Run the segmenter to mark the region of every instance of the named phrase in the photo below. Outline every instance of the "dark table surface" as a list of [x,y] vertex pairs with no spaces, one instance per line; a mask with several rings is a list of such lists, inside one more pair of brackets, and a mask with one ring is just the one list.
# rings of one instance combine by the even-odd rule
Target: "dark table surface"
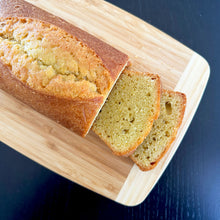
[[50,171],[18,153],[0,142],[0,220],[24,219],[198,219],[215,220],[220,219],[220,143],[218,139],[220,135],[220,94],[219,90],[220,80],[220,0],[110,0],[110,2],[139,17],[170,35],[205,57],[211,66],[211,75],[206,90],[196,114],[180,146],[171,162],[157,184],[149,195],[141,205],[134,207],[125,207],[77,185]]

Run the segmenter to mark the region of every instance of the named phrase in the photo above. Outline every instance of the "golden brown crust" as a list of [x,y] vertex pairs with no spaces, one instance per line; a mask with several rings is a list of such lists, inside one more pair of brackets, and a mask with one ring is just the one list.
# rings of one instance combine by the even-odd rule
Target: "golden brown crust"
[[134,157],[130,157],[142,171],[148,171],[156,167],[159,162],[163,157],[169,149],[171,145],[175,139],[179,128],[182,122],[184,116],[186,104],[186,95],[183,93],[176,91],[167,90],[163,89],[162,92],[162,93],[166,92],[172,94],[179,95],[177,96],[182,96],[182,101],[181,118],[180,116],[179,121],[177,127],[176,127],[174,132],[172,133],[172,137],[166,146],[165,149],[160,156],[151,166],[145,167],[140,164],[136,161]]
[[92,122],[92,118],[96,115],[99,110],[99,108],[103,101],[103,98],[101,97],[90,99],[79,99],[61,98],[54,96],[42,93],[32,89],[17,79],[13,77],[9,68],[5,65],[0,62],[0,70],[1,68],[0,77],[0,88],[9,93],[26,104],[30,106],[37,111],[61,124],[66,127],[82,136],[85,136],[85,131],[89,129],[89,127]]
[[111,74],[112,79],[115,80],[117,79],[120,72],[125,66],[128,61],[128,56],[104,42],[86,32],[75,26],[62,19],[43,10],[25,1],[21,0],[0,0],[0,17],[25,17],[37,19],[54,25],[64,30],[69,34],[74,36],[86,44],[89,48],[93,49],[103,62],[104,66],[108,69]]
[[128,56],[84,31],[70,24],[64,20],[51,14],[24,1],[20,0],[0,0],[0,17],[21,17],[25,18],[38,19],[43,22],[55,25],[73,36],[94,51],[94,55],[101,59],[103,65],[107,70],[111,79],[106,92],[102,95],[95,96],[90,98],[84,97],[85,98],[75,97],[72,100],[65,96],[61,98],[54,94],[49,94],[42,91],[34,90],[20,81],[14,78],[14,77],[11,73],[11,69],[2,63],[1,62],[1,67],[4,71],[0,73],[0,88],[6,91],[27,104],[39,112],[47,116],[84,137],[89,130],[94,120],[105,100],[108,94],[121,72],[128,62]]

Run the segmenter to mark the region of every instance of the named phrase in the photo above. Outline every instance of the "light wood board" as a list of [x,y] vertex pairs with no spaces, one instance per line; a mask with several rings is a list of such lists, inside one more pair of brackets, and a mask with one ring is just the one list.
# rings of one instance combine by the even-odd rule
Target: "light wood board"
[[172,89],[183,92],[187,95],[187,106],[183,122],[180,128],[176,139],[169,150],[156,168],[147,172],[143,172],[138,169],[129,158],[123,158],[114,156],[108,148],[94,133],[90,132],[86,138],[82,138],[38,113],[7,94],[0,90],[0,140],[19,152],[42,165],[59,174],[91,190],[122,204],[130,206],[136,205],[140,203],[144,200],[158,180],[169,163],[177,149],[195,113],[203,93],[208,80],[210,71],[209,66],[205,59],[196,53],[162,32],[136,17],[108,3],[101,0],[67,0],[63,1],[55,0],[26,0],[29,2],[55,15],[59,15],[60,17],[98,37],[108,43],[129,55],[133,64],[133,69],[141,71],[146,71],[159,74],[161,76],[163,88]]

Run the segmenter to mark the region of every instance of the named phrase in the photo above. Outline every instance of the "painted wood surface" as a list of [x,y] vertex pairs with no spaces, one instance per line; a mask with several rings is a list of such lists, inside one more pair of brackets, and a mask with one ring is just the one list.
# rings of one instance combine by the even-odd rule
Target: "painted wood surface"
[[178,147],[190,123],[199,103],[209,76],[209,67],[206,61],[199,55],[162,32],[136,17],[106,2],[99,0],[65,0],[67,1],[51,0],[46,1],[40,0],[29,0],[27,1],[53,14],[57,15],[71,23],[85,30],[124,52],[128,54],[135,70],[146,71],[159,74],[161,76],[163,88],[172,89],[186,93],[187,97],[187,102],[186,113],[181,127],[178,133],[177,138],[168,152],[155,169],[148,172],[142,172],[134,165],[129,158],[123,158],[114,156],[106,146],[96,135],[91,132],[85,139],[80,137],[31,109],[4,92],[0,90],[0,140],[10,146],[14,149],[55,172],[81,185],[118,202],[127,205],[135,205],[140,203],[149,193],[169,163]]

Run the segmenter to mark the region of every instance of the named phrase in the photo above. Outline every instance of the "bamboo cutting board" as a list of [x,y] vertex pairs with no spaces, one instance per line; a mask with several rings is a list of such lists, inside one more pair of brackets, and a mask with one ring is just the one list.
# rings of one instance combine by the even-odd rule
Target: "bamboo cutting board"
[[147,172],[143,172],[138,169],[129,158],[123,158],[115,156],[111,153],[109,149],[94,133],[90,132],[86,138],[82,138],[33,110],[4,92],[0,90],[0,140],[14,149],[42,165],[59,174],[91,190],[122,204],[132,206],[141,203],[149,193],[160,177],[175,153],[195,113],[203,93],[208,80],[210,71],[209,66],[205,59],[196,53],[157,29],[134,16],[108,3],[101,0],[67,0],[63,1],[55,0],[26,0],[29,2],[55,15],[57,15],[69,22],[87,31],[129,55],[133,64],[133,69],[141,71],[146,71],[159,74],[161,77],[163,87],[167,89],[171,89],[183,92],[187,95],[187,106],[183,122],[180,128],[176,139],[169,150],[156,168]]

